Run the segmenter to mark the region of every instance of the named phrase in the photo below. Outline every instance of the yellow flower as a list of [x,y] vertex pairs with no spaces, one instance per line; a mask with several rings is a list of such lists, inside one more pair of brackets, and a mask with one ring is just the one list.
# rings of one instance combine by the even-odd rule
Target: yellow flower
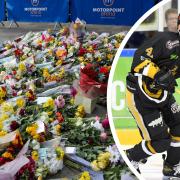
[[25,93],[26,97],[30,98],[31,97],[31,93],[29,91]]
[[95,171],[100,171],[102,169],[99,168],[97,160],[94,160],[91,164],[92,169]]
[[11,49],[11,45],[10,44],[6,44],[8,45],[5,45],[5,48],[8,49],[6,50]]
[[43,71],[43,77],[45,78],[49,78],[50,76],[49,69],[48,68],[44,68]]
[[113,57],[113,55],[111,54],[107,54],[108,61],[109,59],[110,61]]
[[49,121],[50,123],[54,121],[54,119],[53,118],[49,118]]
[[6,152],[2,154],[2,157],[13,160],[13,157],[11,153],[7,152]]
[[13,106],[9,103],[6,102],[2,103],[2,111],[5,112],[13,113],[14,111]]
[[65,72],[64,68],[62,68],[59,73],[58,75],[60,79],[61,78],[62,80],[63,76],[64,78]]
[[119,48],[120,44],[118,43],[116,43],[115,46],[117,48]]
[[98,161],[98,167],[103,170],[104,169],[108,166],[109,162],[110,161],[104,161],[106,160],[102,161]]
[[42,40],[40,38],[37,42],[38,45],[41,45],[42,44]]
[[21,108],[25,106],[25,100],[22,98],[20,98],[16,100],[16,103],[19,108]]
[[78,57],[79,62],[83,62],[84,61],[84,57],[83,56],[79,56],[81,57]]
[[6,114],[4,113],[3,113],[0,118],[0,122],[2,122],[10,117]]
[[53,50],[51,49],[49,49],[48,52],[49,55],[53,55]]
[[82,176],[78,179],[81,180],[91,180],[91,179],[90,175],[88,171],[84,171],[81,175]]
[[0,88],[0,97],[1,99],[5,97],[6,95],[6,90],[1,87]]
[[33,139],[37,140],[41,137],[40,136],[39,134],[35,134],[33,137]]
[[32,151],[31,156],[32,154],[32,159],[35,161],[37,161],[39,158],[38,152],[36,151]]
[[76,110],[75,115],[76,118],[80,117],[84,117],[85,113],[85,110],[83,105],[79,105],[77,108],[77,112]]
[[3,128],[3,124],[4,123],[0,122],[0,130],[4,129]]
[[63,64],[63,60],[61,59],[60,59],[56,62],[56,66],[62,65]]
[[50,112],[47,112],[49,116],[53,114],[53,111],[48,111]]
[[63,50],[60,49],[56,51],[56,56],[58,57],[62,57],[66,52],[67,51],[63,49]]
[[89,51],[93,51],[93,47],[91,46],[90,46],[86,49]]
[[75,101],[75,99],[73,98],[70,99],[70,104],[73,105],[74,105]]
[[60,124],[59,124],[55,126],[57,132],[59,135],[61,131],[61,127],[62,128]]
[[26,67],[24,63],[20,63],[18,69],[18,70],[22,72],[26,72],[27,71]]
[[8,133],[7,132],[3,130],[1,131],[0,132],[0,137],[4,136]]
[[37,133],[38,125],[35,123],[29,127],[26,128],[26,132],[32,136],[35,137],[33,136],[37,137],[35,135],[37,134],[36,131]]
[[98,57],[97,61],[99,62],[103,59],[101,57]]
[[43,177],[41,176],[39,176],[37,180],[43,180]]
[[109,160],[111,156],[112,155],[108,152],[103,153],[99,154],[98,159],[96,160],[101,161],[109,161]]
[[43,104],[43,108],[47,108],[48,107],[54,109],[55,103],[54,105],[54,100],[51,98],[49,99]]
[[27,58],[27,55],[23,54],[25,55],[22,55],[21,59],[24,60]]
[[57,158],[58,160],[62,160],[64,156],[65,153],[64,152],[62,148],[61,147],[57,147],[56,150]]

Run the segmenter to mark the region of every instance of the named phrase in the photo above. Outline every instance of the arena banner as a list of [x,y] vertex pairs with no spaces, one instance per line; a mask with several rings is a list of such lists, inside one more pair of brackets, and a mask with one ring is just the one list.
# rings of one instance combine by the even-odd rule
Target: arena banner
[[0,0],[0,22],[4,20],[5,20],[5,1],[4,0]]
[[20,22],[66,22],[68,21],[69,9],[69,0],[22,0],[6,0],[7,2],[7,8],[8,16],[8,20],[12,20]]
[[[112,91],[113,94],[112,99],[112,105],[111,103],[112,113],[113,117],[116,128],[135,128],[136,126],[136,124],[133,117],[132,116],[129,112],[125,101],[126,81],[126,77],[128,73],[130,70],[133,59],[134,54],[136,49],[124,49],[121,54],[119,58],[118,62],[116,66],[113,78]],[[177,81],[178,86],[176,87],[174,96],[178,104],[180,104],[180,77]]]
[[71,0],[70,2],[71,20],[75,21],[77,17],[84,20],[89,24],[97,24],[118,25],[124,25],[131,26],[148,10],[154,5],[155,1],[153,0],[143,1],[145,0],[90,0],[92,1],[86,0]]

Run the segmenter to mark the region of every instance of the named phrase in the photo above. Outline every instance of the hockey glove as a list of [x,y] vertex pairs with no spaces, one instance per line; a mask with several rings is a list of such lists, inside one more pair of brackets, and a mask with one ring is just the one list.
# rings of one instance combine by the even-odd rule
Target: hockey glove
[[172,92],[173,92],[176,85],[177,85],[174,77],[171,72],[171,71],[166,72],[164,71],[160,71],[155,75],[154,79],[156,87],[161,88],[164,90],[166,90]]

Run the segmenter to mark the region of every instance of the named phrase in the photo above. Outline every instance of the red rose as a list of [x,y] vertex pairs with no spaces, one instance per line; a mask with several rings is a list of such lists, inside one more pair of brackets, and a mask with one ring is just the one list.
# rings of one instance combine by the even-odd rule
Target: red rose
[[93,47],[93,49],[96,49],[97,48],[97,44],[94,44]]
[[17,96],[17,92],[13,91],[12,95],[16,97]]
[[78,52],[78,56],[82,56],[87,53],[87,50],[86,49],[81,47]]
[[105,67],[101,67],[99,70],[100,73],[108,74],[109,73],[109,69]]
[[0,157],[0,166],[4,164],[5,164],[6,160],[4,159],[6,158]]
[[14,51],[15,55],[15,56],[19,56],[23,55],[23,51],[19,49],[17,49]]

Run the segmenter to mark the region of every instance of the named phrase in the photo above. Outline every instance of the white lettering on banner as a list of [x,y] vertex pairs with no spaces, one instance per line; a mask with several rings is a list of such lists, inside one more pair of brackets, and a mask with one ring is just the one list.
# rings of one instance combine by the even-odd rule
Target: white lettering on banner
[[115,18],[117,14],[122,13],[124,13],[125,9],[126,8],[93,8],[92,11],[94,13],[96,13],[100,15],[100,18]]
[[24,10],[25,12],[30,14],[30,16],[35,17],[41,17],[44,12],[47,12],[48,8],[46,7],[32,7],[28,8],[24,8]]
[[[114,81],[112,85],[112,93],[111,91],[112,95],[112,109],[117,111],[122,110],[125,108],[125,99],[121,99],[120,100],[119,94],[117,94],[118,91],[124,93],[125,93],[125,85],[123,81]],[[118,97],[119,98],[118,100],[120,101],[118,102],[117,103],[117,99]]]
[[93,12],[114,12],[119,13],[120,12],[124,12],[125,8],[93,8]]
[[24,11],[47,11],[49,9],[46,7],[42,8],[24,8]]

